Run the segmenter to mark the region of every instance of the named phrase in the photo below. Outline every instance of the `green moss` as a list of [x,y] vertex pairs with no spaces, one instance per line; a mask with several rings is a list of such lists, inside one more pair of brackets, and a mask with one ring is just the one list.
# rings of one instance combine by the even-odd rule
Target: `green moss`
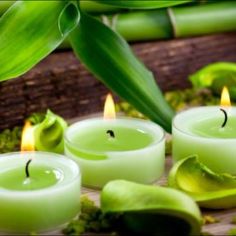
[[123,101],[124,102],[121,102],[117,104],[116,105],[116,112],[124,113],[127,116],[137,118],[143,119],[147,119],[143,114],[136,110],[133,106],[128,103]]
[[115,228],[115,223],[114,223],[119,216],[113,216],[106,214],[102,213],[101,209],[95,205],[96,204],[85,195],[84,194],[81,198],[81,213],[78,219],[71,222],[68,225],[63,231],[64,234],[72,236],[77,235],[77,236],[81,235],[86,232],[86,233],[91,232],[97,232],[95,233],[106,232],[108,236],[111,231],[110,235],[116,235],[116,232],[112,232],[112,228]]
[[7,129],[3,130],[0,134],[0,152],[1,154],[11,152],[18,151],[20,148],[20,143],[22,128],[20,127],[16,127],[12,129]]
[[220,220],[211,215],[204,215],[203,218],[204,224],[212,224],[220,222]]
[[[189,88],[191,89],[178,90],[170,91],[165,93],[165,98],[167,101],[175,111],[179,111],[185,109],[189,107],[205,105],[215,105],[219,104],[219,97],[213,95],[213,93],[208,89],[197,89]],[[124,113],[127,116],[145,119],[147,118],[128,103],[123,101],[116,105],[116,111]]]
[[168,102],[174,110],[179,111],[187,108],[190,107],[196,106],[213,105],[219,104],[219,98],[214,96],[210,90],[206,89],[194,89],[190,88],[190,89],[181,90],[177,90],[168,92],[165,93],[165,97]]

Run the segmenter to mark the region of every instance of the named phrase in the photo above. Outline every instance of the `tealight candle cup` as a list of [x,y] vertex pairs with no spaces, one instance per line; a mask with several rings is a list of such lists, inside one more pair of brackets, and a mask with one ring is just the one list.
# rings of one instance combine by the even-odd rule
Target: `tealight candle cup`
[[[18,234],[41,233],[53,231],[62,227],[67,223],[78,215],[80,208],[80,190],[81,180],[80,171],[77,164],[71,160],[63,156],[55,154],[43,152],[26,152],[22,153],[15,153],[5,154],[0,156],[0,164],[1,168],[0,175],[0,232],[6,234]],[[25,178],[25,165],[32,158],[29,168],[30,177]]]
[[198,155],[199,160],[214,171],[221,173],[225,173],[236,174],[236,158],[235,154],[236,140],[236,109],[232,107],[225,109],[227,116],[227,122],[223,128],[222,125],[225,121],[225,117],[219,106],[209,106],[207,107],[200,107],[187,110],[177,114],[173,120],[172,128],[173,136],[173,157],[174,162],[191,155]]
[[165,144],[164,133],[162,128],[152,122],[138,119],[119,118],[112,120],[105,120],[101,118],[94,118],[78,122],[70,126],[67,130],[65,136],[65,151],[66,155],[78,163],[81,169],[82,175],[82,184],[86,186],[97,188],[101,188],[109,181],[117,179],[123,179],[146,184],[154,182],[162,175],[164,170],[165,148]]

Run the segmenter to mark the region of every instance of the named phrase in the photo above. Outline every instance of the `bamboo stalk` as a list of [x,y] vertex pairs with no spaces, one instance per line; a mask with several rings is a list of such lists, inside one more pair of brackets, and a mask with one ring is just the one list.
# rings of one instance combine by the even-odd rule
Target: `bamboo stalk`
[[141,40],[164,39],[173,38],[172,31],[171,23],[166,10],[154,10],[156,11],[133,12],[116,15],[112,18],[110,16],[110,26],[121,34],[126,40],[130,41]]
[[[100,16],[100,19],[114,30],[118,32],[128,41],[142,41],[158,39],[170,39],[176,37],[186,37],[210,34],[216,33],[236,31],[236,1],[232,2],[221,2],[191,6],[169,8],[168,10],[164,9],[145,11],[137,11],[122,13],[111,15],[104,15]],[[65,41],[60,47],[62,50],[70,47],[68,41]]]
[[221,2],[202,5],[191,7],[185,7],[173,8],[169,9],[169,13],[171,21],[173,26],[174,32],[175,37],[185,37],[216,33],[223,32],[228,32],[236,30],[236,1],[231,1],[229,2]]
[[[108,11],[106,14],[101,16],[102,21],[121,34],[127,41],[141,41],[159,39],[170,39],[174,37],[186,37],[225,32],[236,31],[236,1],[222,2],[218,0],[218,2],[191,6],[174,7],[168,9],[163,9],[144,11],[122,12],[118,14],[110,15],[111,11],[118,11],[118,8],[99,3],[92,1],[81,1],[81,7],[85,10],[95,13]],[[0,14],[4,12],[14,1],[0,1]],[[67,40],[59,47],[62,49],[70,48],[70,45]]]
[[236,1],[232,2],[223,2],[211,3],[200,5],[180,7],[175,7],[167,9],[135,12],[122,13],[111,16],[102,16],[101,19],[107,24],[122,35],[125,38],[129,41],[137,41],[159,39],[164,39],[176,37],[185,37],[209,34],[236,31]]

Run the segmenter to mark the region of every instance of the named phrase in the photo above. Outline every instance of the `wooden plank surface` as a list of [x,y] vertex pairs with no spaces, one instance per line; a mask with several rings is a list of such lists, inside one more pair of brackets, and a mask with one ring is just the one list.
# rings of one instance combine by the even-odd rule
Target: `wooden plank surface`
[[[232,228],[236,228],[236,224],[231,224],[231,221],[234,216],[236,216],[236,209],[222,210],[206,210],[202,209],[202,214],[205,215],[210,215],[219,220],[219,222],[218,223],[208,224],[204,225],[202,229],[203,232],[207,232],[213,235],[218,235],[216,236],[224,235],[228,235],[228,231]],[[82,192],[83,194],[87,194],[91,199],[95,201],[98,206],[99,204],[99,199],[100,191],[83,187]],[[167,181],[167,176],[170,169],[172,165],[172,162],[171,157],[167,157],[166,160],[166,164],[165,173],[163,176],[156,184],[161,185],[166,185]],[[91,234],[88,235],[92,236]]]
[[[71,118],[89,114],[100,111],[103,105],[105,96],[108,90],[102,83],[95,79],[75,57],[71,51],[54,52],[46,58],[34,68],[24,75],[13,80],[0,83],[0,129],[9,128],[23,124],[24,119],[33,112],[42,112],[49,108],[56,113],[61,115],[66,118]],[[191,38],[160,41],[145,42],[132,44],[132,48],[137,56],[153,73],[159,85],[163,91],[185,88],[189,86],[188,76],[207,64],[218,61],[227,61],[236,62],[236,33],[229,33],[227,34],[221,34]]]

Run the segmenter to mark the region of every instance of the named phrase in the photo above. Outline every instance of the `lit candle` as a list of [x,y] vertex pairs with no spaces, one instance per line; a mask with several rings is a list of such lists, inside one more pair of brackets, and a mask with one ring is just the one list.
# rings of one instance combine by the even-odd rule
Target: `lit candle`
[[0,160],[1,171],[0,172],[0,229],[1,233],[5,233],[28,234],[32,232],[44,232],[56,229],[61,227],[78,215],[80,207],[80,172],[77,164],[65,157],[55,154],[43,152],[33,152],[34,148],[33,132],[31,126],[30,128],[28,122],[23,132],[22,143],[22,153],[13,153],[1,155]]
[[186,157],[193,154],[197,154],[199,156],[199,160],[216,172],[225,172],[233,174],[236,174],[236,160],[235,156],[236,134],[236,109],[230,106],[230,100],[227,88],[224,88],[222,92],[221,102],[221,106],[200,107],[187,110],[178,114],[173,121],[173,157],[175,161]]
[[157,125],[149,121],[137,119],[119,118],[115,119],[114,107],[114,103],[109,94],[105,104],[104,119],[98,118],[89,119],[75,123],[67,129],[65,137],[65,153],[79,164],[82,174],[82,183],[87,186],[94,187],[101,187],[111,180],[118,179],[124,179],[141,183],[151,183],[158,179],[162,174],[164,169],[164,147],[165,143],[163,130]]

